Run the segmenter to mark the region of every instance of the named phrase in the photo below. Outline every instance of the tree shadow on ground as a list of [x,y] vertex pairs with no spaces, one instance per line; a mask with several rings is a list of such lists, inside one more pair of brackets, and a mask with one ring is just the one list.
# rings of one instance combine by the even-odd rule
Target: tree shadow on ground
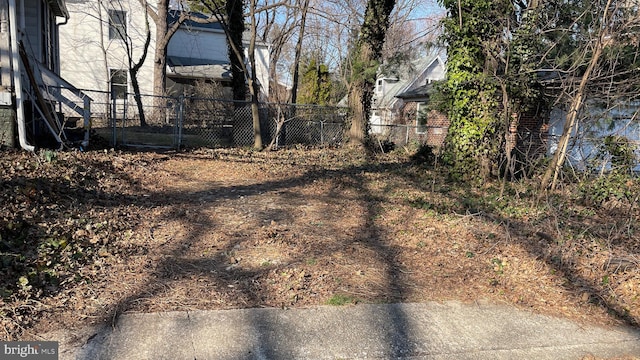
[[[227,200],[237,201],[239,205],[263,201],[261,194],[270,193],[284,201],[301,202],[300,189],[328,179],[335,185],[316,197],[327,202],[337,199],[348,199],[356,206],[343,215],[359,218],[358,222],[347,234],[331,244],[321,243],[295,258],[287,259],[287,264],[304,264],[310,257],[331,259],[335,254],[347,251],[367,251],[382,270],[385,292],[376,301],[392,303],[407,301],[407,271],[398,256],[398,250],[390,245],[390,234],[375,221],[389,200],[378,191],[370,188],[369,174],[388,175],[399,179],[424,192],[434,191],[435,187],[416,174],[415,164],[409,162],[365,163],[358,165],[324,167],[314,166],[279,180],[252,181],[248,184],[209,185],[196,191],[149,191],[138,185],[134,186],[135,191],[123,194],[116,189],[100,189],[93,179],[79,186],[72,186],[61,181],[50,186],[62,189],[72,202],[87,210],[98,207],[106,211],[125,204],[146,209],[151,213],[153,209],[172,206],[175,210],[163,213],[153,220],[157,224],[169,223],[183,225],[187,231],[180,239],[163,248],[157,262],[150,262],[143,282],[136,285],[136,290],[107,306],[100,315],[103,322],[115,324],[120,314],[140,307],[146,300],[161,297],[174,283],[199,278],[206,279],[209,287],[231,289],[234,307],[259,307],[264,305],[264,300],[280,289],[269,288],[267,282],[270,272],[286,270],[286,266],[271,265],[247,267],[235,266],[232,254],[240,247],[244,247],[252,234],[242,234],[242,227],[225,244],[200,257],[194,257],[190,249],[201,245],[206,238],[223,227],[222,220],[214,217],[206,210],[221,206]],[[497,208],[470,200],[476,195],[469,193],[449,193],[445,185],[443,190],[462,212],[477,213],[484,221],[501,224],[512,234],[515,241],[533,257],[543,259],[547,265],[566,278],[567,287],[573,291],[580,283],[582,288],[588,283],[571,264],[556,260],[531,241],[530,234],[536,234],[532,225],[504,217]],[[389,321],[394,325],[385,340],[389,353],[396,357],[411,355],[412,344],[405,342],[409,335],[403,333],[410,321],[400,310],[387,315]],[[267,219],[283,222],[296,218],[296,210],[279,208],[275,203],[271,209],[243,208],[251,224],[257,228]],[[599,304],[628,324],[639,325],[611,303],[604,301]],[[319,231],[334,234],[345,229],[325,223]],[[115,172],[123,171],[109,164],[99,163],[89,167]],[[592,298],[599,298],[596,286],[592,284],[586,288]],[[437,212],[449,211],[444,207],[434,203],[428,207]],[[268,327],[256,319],[256,331],[268,331]],[[425,202],[407,198],[407,203],[421,206]],[[238,157],[229,161],[252,161]],[[408,353],[399,353],[400,349],[409,349]],[[393,186],[389,186],[385,191],[393,191]],[[261,344],[267,348],[276,344]],[[262,341],[268,341],[268,337],[261,337]],[[142,249],[138,253],[143,255],[146,250]],[[87,189],[96,193],[87,194]]]
[[[229,258],[238,248],[245,246],[246,239],[241,237],[227,242],[224,248],[217,248],[214,254],[199,258],[188,257],[189,249],[222,226],[205,210],[225,200],[235,200],[242,196],[247,202],[260,201],[259,194],[276,193],[285,198],[296,197],[297,188],[325,179],[340,179],[340,188],[347,191],[351,200],[358,204],[357,215],[361,221],[353,230],[353,236],[328,246],[317,247],[308,252],[287,260],[288,264],[303,264],[310,258],[331,258],[332,254],[350,248],[361,248],[371,254],[383,270],[386,289],[384,298],[378,301],[393,303],[406,301],[404,275],[406,270],[396,257],[397,251],[388,245],[387,233],[374,222],[384,200],[363,186],[367,181],[363,174],[371,169],[368,164],[339,170],[315,169],[304,172],[300,175],[281,180],[260,182],[248,185],[215,186],[186,194],[179,192],[147,193],[144,197],[113,194],[119,203],[127,203],[149,208],[181,204],[190,208],[181,220],[188,229],[188,234],[180,242],[174,242],[172,249],[164,249],[165,256],[149,271],[146,282],[139,286],[137,291],[109,306],[102,315],[103,319],[115,324],[120,314],[127,311],[142,298],[148,299],[161,295],[173,281],[187,281],[193,277],[206,278],[210,286],[233,289],[234,302],[242,307],[260,307],[275,289],[269,289],[263,281],[274,268],[273,266],[243,268],[230,263]],[[405,342],[409,334],[405,334],[409,320],[395,307],[392,313],[388,314],[388,320],[393,327],[386,340],[389,354],[394,358],[411,354],[412,344]],[[294,218],[297,214],[288,214],[276,208],[274,212],[262,213],[260,217],[275,218],[279,221]],[[346,195],[339,189],[328,189],[325,200]],[[256,318],[256,329],[260,331],[269,330]],[[329,234],[340,230],[327,225],[324,230]],[[158,224],[168,220],[175,222],[175,218],[157,219]],[[376,166],[376,171],[387,171],[386,166]],[[198,206],[188,203],[194,199],[200,199]],[[389,165],[396,170],[407,164]],[[261,344],[261,348],[269,348],[276,344]],[[197,220],[198,226],[190,226]]]

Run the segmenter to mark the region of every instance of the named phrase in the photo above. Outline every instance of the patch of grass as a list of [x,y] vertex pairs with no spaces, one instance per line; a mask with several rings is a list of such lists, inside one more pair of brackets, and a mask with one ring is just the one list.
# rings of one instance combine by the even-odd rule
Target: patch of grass
[[335,294],[329,298],[326,303],[328,305],[337,306],[341,306],[349,304],[354,304],[358,301],[356,299],[350,296],[345,295],[341,294]]
[[430,210],[434,209],[434,205],[432,204],[427,200],[421,197],[419,197],[413,200],[409,200],[409,205],[414,208],[419,209]]

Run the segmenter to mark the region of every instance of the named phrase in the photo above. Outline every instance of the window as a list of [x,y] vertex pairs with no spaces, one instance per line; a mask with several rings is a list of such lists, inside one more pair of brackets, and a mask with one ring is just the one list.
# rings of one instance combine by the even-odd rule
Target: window
[[419,134],[425,134],[427,131],[427,127],[428,113],[427,104],[425,103],[419,103],[417,104],[416,115],[416,133]]
[[126,70],[122,70],[110,69],[110,87],[112,99],[124,99],[128,89],[128,83],[127,74]]
[[126,30],[126,11],[118,10],[108,10],[109,20],[109,39],[119,39],[124,40],[127,34]]
[[377,79],[376,83],[375,92],[378,95],[382,95],[383,93],[383,84],[384,80],[382,79]]

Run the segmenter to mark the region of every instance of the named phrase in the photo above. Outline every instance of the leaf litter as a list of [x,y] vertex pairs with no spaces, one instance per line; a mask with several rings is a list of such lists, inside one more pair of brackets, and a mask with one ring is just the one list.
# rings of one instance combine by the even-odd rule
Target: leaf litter
[[[520,194],[503,200],[493,196],[491,185],[476,191],[448,182],[444,174],[411,162],[405,153],[362,156],[344,149],[297,149],[262,152],[240,149],[197,150],[164,153],[114,151],[62,152],[53,157],[6,150],[0,160],[0,338],[25,339],[46,331],[109,322],[123,312],[262,307],[289,308],[331,303],[341,297],[356,302],[489,301],[596,324],[628,323],[637,325],[640,320],[640,247],[636,228],[637,208],[618,212],[567,205],[568,194],[559,193],[542,205]],[[575,210],[588,214],[576,217]]]

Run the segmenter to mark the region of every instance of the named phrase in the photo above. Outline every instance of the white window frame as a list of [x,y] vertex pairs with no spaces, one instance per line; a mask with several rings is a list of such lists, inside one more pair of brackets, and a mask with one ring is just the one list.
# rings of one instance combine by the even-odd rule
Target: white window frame
[[[109,71],[110,78],[109,79],[109,90],[112,101],[114,98],[118,101],[124,101],[129,91],[129,75],[127,69],[122,69],[110,68]],[[119,72],[124,73],[125,77],[125,83],[114,82],[115,75]],[[123,96],[115,96],[114,87],[122,88],[125,90],[122,93]]]
[[376,80],[376,84],[375,91],[376,95],[382,95],[384,90],[384,79],[380,78]]
[[125,41],[127,34],[127,11],[119,9],[108,9],[108,15],[109,19],[108,26],[109,26],[108,31],[109,40],[120,40]]

